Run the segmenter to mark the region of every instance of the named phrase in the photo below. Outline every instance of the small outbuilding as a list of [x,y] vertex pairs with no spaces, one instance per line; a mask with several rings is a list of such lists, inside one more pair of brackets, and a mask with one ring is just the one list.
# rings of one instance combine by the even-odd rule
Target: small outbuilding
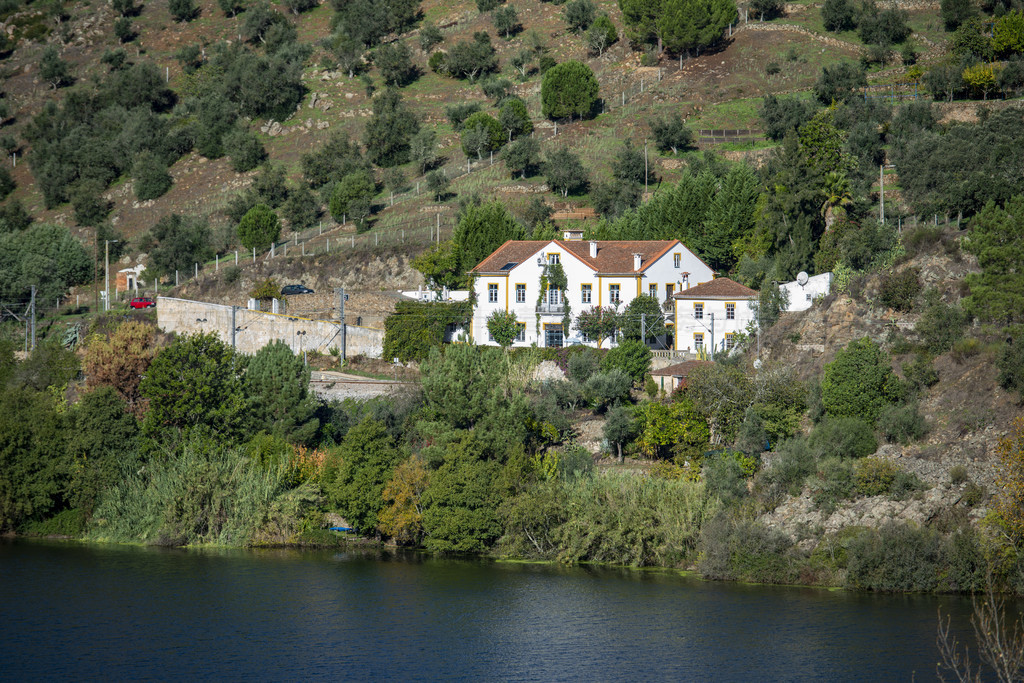
[[660,390],[665,392],[670,393],[681,387],[684,388],[687,386],[687,379],[691,372],[701,366],[710,363],[710,361],[694,360],[690,360],[679,363],[657,370],[652,371],[651,375]]

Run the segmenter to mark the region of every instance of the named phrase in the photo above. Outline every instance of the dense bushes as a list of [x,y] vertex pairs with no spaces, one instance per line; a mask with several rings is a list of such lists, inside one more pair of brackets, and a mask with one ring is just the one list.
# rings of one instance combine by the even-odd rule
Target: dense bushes
[[983,587],[985,565],[977,539],[970,531],[960,531],[945,539],[933,529],[894,523],[872,530],[865,531],[850,541],[847,550],[847,586],[882,592],[951,590],[976,591]]
[[700,530],[715,510],[716,503],[704,493],[702,485],[684,480],[644,479],[621,473],[606,472],[588,477],[568,477],[542,483],[504,504],[505,532],[501,546],[504,551],[520,555],[572,562],[590,561],[639,566],[657,565],[673,566],[692,556],[696,549]]
[[821,388],[825,412],[830,416],[857,417],[873,425],[884,406],[898,400],[902,394],[898,379],[892,370],[890,358],[867,337],[850,343],[847,348],[838,352],[835,359],[825,367]]
[[880,288],[880,298],[885,305],[895,310],[904,312],[912,310],[915,300],[921,289],[918,268],[908,268],[896,273],[887,275],[883,278]]
[[[125,473],[125,480],[110,491],[96,511],[90,535],[93,539],[175,546],[189,544],[245,545],[257,540],[261,533],[269,531],[273,522],[303,519],[304,509],[317,500],[315,490],[306,486],[288,490],[284,483],[284,468],[267,471],[246,458],[241,450],[201,440],[189,442],[175,458],[152,463],[138,472]],[[287,529],[278,542],[290,539],[299,529]]]
[[768,528],[754,521],[733,518],[725,513],[719,513],[706,524],[701,534],[700,545],[702,556],[697,568],[705,578],[750,581],[770,583],[795,583],[798,575],[796,557],[790,553],[792,542],[781,531]]

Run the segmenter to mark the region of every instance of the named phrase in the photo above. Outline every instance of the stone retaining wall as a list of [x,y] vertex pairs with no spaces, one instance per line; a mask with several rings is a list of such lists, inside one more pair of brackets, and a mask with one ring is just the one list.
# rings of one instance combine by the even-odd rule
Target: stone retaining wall
[[[235,347],[240,353],[253,354],[263,347],[277,340],[283,341],[296,353],[307,351],[330,353],[332,349],[340,351],[341,340],[340,326],[336,321],[307,319],[294,316],[255,311],[237,307],[235,311]],[[158,326],[165,331],[178,334],[215,333],[227,343],[231,343],[232,306],[166,297],[159,297],[157,301]],[[348,356],[361,355],[373,358],[381,358],[383,343],[383,330],[350,325],[346,325],[346,351]]]

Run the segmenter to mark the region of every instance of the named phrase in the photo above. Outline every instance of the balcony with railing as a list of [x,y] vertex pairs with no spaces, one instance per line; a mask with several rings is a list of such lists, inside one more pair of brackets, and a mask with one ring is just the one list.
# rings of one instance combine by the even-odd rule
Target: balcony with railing
[[551,303],[543,302],[537,305],[536,312],[541,315],[556,315],[563,316],[565,309],[564,303]]

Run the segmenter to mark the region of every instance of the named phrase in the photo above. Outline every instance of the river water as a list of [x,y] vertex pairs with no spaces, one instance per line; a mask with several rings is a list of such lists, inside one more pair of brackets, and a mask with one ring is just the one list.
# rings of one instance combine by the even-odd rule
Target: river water
[[401,680],[772,681],[776,680],[887,681],[935,680],[937,610],[950,614],[962,637],[969,629],[970,600],[957,597],[882,596],[804,588],[751,586],[704,582],[669,572],[578,568],[435,558],[426,556],[309,551],[172,550],[20,541],[0,541],[0,679],[25,681],[62,679]]

